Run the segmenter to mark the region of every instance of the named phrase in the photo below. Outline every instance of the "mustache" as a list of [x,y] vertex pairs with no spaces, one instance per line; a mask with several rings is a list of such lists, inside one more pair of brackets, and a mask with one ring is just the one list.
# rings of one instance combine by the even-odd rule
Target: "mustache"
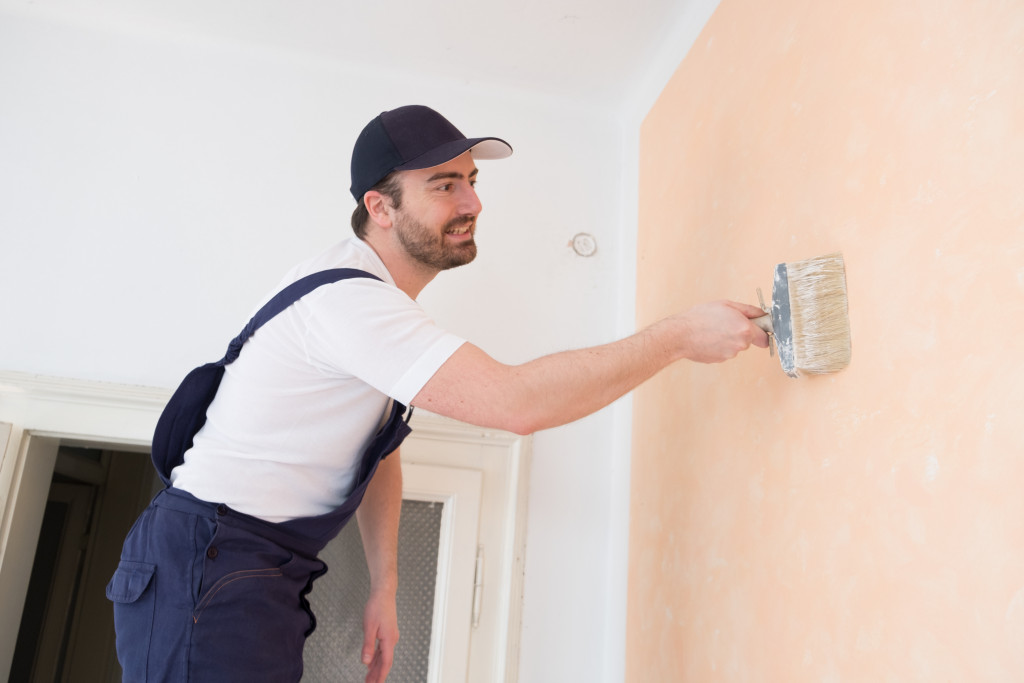
[[446,223],[444,227],[444,231],[447,232],[453,229],[465,226],[474,227],[476,220],[476,216],[472,215],[466,215],[464,216],[460,216],[453,219]]

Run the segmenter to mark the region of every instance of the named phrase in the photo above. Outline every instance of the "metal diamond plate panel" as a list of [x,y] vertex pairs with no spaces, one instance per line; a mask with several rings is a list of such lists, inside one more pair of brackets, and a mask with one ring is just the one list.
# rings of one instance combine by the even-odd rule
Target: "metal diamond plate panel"
[[[363,641],[362,616],[369,589],[369,577],[358,528],[353,520],[324,550],[320,557],[328,564],[328,573],[315,582],[310,601],[317,619],[317,628],[307,641],[304,652],[304,683],[345,683],[365,680],[366,668],[359,659]],[[423,683],[427,678],[441,518],[443,503],[404,500],[402,507],[398,552],[399,583],[397,606],[400,635],[388,683]]]

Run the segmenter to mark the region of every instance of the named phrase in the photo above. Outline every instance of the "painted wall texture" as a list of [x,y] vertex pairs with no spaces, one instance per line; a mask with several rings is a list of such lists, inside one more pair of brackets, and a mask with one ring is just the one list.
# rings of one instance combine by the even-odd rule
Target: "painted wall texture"
[[773,265],[842,250],[846,260],[853,352],[852,365],[839,374],[790,380],[764,350],[753,350],[722,366],[677,365],[636,392],[632,476],[627,665],[628,681],[1024,681],[1024,344],[1024,3],[977,0],[937,0],[929,3],[723,0],[642,126],[637,316],[641,325],[705,299],[726,298],[755,302],[758,285],[769,297]]

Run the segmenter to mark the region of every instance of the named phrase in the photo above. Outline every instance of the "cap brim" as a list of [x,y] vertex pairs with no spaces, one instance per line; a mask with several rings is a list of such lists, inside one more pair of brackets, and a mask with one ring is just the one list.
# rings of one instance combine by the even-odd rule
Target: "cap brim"
[[510,156],[513,152],[511,146],[505,141],[500,138],[473,138],[474,145],[470,148],[474,158],[478,159],[491,160],[506,158]]
[[498,138],[490,137],[450,141],[441,145],[394,169],[399,171],[431,168],[448,162],[466,152],[472,150],[473,158],[490,160],[505,158],[512,154],[512,147],[506,142]]

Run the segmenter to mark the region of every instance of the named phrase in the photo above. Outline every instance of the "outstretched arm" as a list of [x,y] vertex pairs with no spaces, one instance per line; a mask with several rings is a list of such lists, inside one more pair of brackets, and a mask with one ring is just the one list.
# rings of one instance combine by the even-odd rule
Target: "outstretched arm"
[[384,683],[392,665],[394,649],[399,637],[396,604],[398,580],[397,561],[398,531],[402,500],[402,474],[399,450],[395,450],[381,462],[365,493],[356,515],[371,580],[370,595],[364,613],[364,642],[361,655],[363,663],[369,668],[365,683]]
[[767,335],[749,320],[764,315],[761,309],[745,304],[723,301],[698,306],[660,321],[623,340],[599,346],[549,355],[521,365],[511,366],[497,362],[477,347],[467,343],[460,347],[426,384],[412,402],[414,406],[480,426],[500,428],[523,434],[568,423],[603,408],[672,363],[684,358],[703,363],[721,362],[732,358],[752,344],[767,347]]

